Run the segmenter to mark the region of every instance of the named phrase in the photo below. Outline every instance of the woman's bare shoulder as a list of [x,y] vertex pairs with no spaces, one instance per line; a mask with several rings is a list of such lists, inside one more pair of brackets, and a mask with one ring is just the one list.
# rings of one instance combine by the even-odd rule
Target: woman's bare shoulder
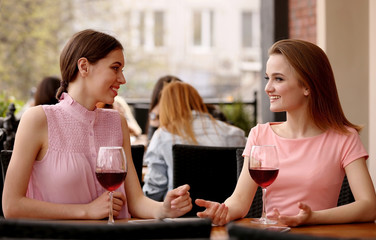
[[20,126],[25,126],[23,125],[29,126],[33,126],[36,128],[43,126],[45,126],[47,119],[44,111],[42,106],[33,106],[35,107],[31,107],[24,112],[20,120]]

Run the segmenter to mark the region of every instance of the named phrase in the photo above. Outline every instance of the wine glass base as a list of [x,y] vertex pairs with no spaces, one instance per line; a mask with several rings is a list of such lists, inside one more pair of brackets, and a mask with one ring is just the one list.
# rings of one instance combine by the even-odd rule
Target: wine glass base
[[266,218],[260,218],[258,219],[254,219],[250,222],[252,223],[259,224],[271,225],[279,223],[277,221]]

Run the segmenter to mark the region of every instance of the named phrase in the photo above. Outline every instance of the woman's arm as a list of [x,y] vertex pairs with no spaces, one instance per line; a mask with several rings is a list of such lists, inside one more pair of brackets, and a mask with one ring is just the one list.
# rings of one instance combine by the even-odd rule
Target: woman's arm
[[57,204],[31,199],[26,197],[26,193],[34,162],[43,158],[48,148],[48,139],[47,120],[43,109],[40,105],[29,109],[22,116],[17,132],[11,160],[7,171],[3,193],[3,202],[2,202],[4,214],[6,218],[36,218],[59,219],[99,219],[108,216],[108,196],[104,195],[89,204]]
[[128,160],[128,171],[124,186],[126,192],[129,210],[133,217],[142,218],[155,218],[178,217],[190,211],[192,207],[191,200],[189,193],[189,186],[187,185],[182,186],[168,192],[164,202],[157,202],[145,196],[141,188],[133,162],[131,155],[130,138],[127,123],[124,117],[122,117],[122,125],[124,144],[123,144]]
[[338,207],[326,210],[315,212],[313,212],[311,219],[309,223],[317,224],[336,223],[362,222],[373,221],[376,219],[376,196],[374,187],[367,168],[366,162],[364,158],[361,158],[354,161],[345,167],[346,174],[349,182],[350,187],[355,199],[355,202]]
[[361,158],[354,161],[345,167],[346,174],[353,194],[355,199],[355,202],[337,207],[319,211],[311,211],[309,207],[303,203],[299,203],[298,206],[301,209],[298,215],[294,216],[279,216],[279,220],[283,223],[292,226],[296,226],[306,224],[335,224],[340,223],[363,222],[374,221],[376,218],[376,196],[374,187],[366,165],[365,158]]

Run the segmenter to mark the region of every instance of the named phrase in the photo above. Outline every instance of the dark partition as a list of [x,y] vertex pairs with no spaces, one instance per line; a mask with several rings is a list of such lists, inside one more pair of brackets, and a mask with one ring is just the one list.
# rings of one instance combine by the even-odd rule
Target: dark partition
[[0,234],[2,238],[23,239],[109,239],[113,240],[118,239],[193,239],[197,238],[204,239],[209,239],[211,230],[211,221],[207,219],[202,219],[180,222],[167,222],[161,221],[137,223],[116,223],[113,225],[109,225],[104,221],[103,223],[71,222],[39,220],[8,220],[0,219]]

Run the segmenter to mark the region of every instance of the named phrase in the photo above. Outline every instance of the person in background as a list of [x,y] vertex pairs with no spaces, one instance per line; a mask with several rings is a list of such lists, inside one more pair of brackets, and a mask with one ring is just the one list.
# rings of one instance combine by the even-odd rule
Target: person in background
[[[366,163],[368,155],[359,137],[360,127],[348,121],[343,112],[338,95],[333,72],[329,61],[324,51],[314,44],[300,40],[288,39],[276,42],[269,50],[269,57],[266,67],[266,82],[265,91],[270,100],[270,111],[275,112],[286,112],[287,118],[285,122],[275,122],[259,124],[251,130],[243,155],[244,159],[243,168],[236,187],[232,195],[223,204],[196,198],[196,205],[207,208],[202,212],[196,213],[200,217],[212,219],[214,224],[223,225],[233,220],[244,217],[250,208],[254,196],[258,186],[252,179],[248,170],[248,164],[251,145],[276,145],[279,156],[279,173],[276,179],[268,188],[266,199],[266,211],[268,218],[274,219],[285,225],[294,226],[314,224],[333,224],[374,221],[376,217],[376,193]],[[356,202],[337,207],[337,201],[345,173]]]
[[34,98],[34,104],[35,106],[39,105],[48,104],[50,105],[58,103],[58,99],[56,98],[56,94],[58,89],[60,86],[60,79],[57,77],[52,76],[48,76],[43,79],[39,84],[35,93]]
[[21,117],[24,112],[30,107],[35,106],[35,99],[36,87],[32,87],[29,92],[29,97],[27,101],[22,107],[22,108],[17,111],[16,115],[15,115],[17,120],[20,120]]
[[[147,136],[149,141],[150,141],[156,129],[160,126],[159,119],[159,101],[161,96],[161,92],[164,87],[170,83],[175,81],[182,82],[182,80],[175,76],[171,75],[167,75],[158,79],[158,80],[154,87],[151,98],[149,110],[149,119],[147,127]],[[217,107],[212,104],[206,104],[207,109],[210,114],[216,119],[226,122],[227,121],[226,117]]]
[[60,78],[59,78],[55,76],[48,76],[44,78],[43,78],[41,82],[39,83],[37,87],[33,87],[30,91],[30,98],[16,114],[16,118],[19,120],[24,112],[29,108],[33,106],[41,105],[46,104],[54,104],[58,103],[58,99],[56,98],[56,94],[58,89],[60,86]]
[[126,119],[132,135],[136,136],[136,137],[141,135],[142,134],[142,130],[134,117],[131,109],[125,100],[125,99],[120,96],[116,96],[113,105],[114,109],[118,110],[120,113],[124,115]]
[[180,81],[175,81],[170,83],[163,88],[159,104],[159,116],[160,126],[155,132],[150,142],[144,157],[144,162],[148,167],[148,171],[145,176],[143,190],[146,196],[158,201],[165,199],[167,192],[172,189],[173,183],[173,175],[172,164],[173,160],[172,151],[172,145],[177,144],[185,144],[215,146],[235,146],[244,147],[246,141],[244,130],[215,119],[210,115],[201,97],[195,88],[188,84]]
[[[5,218],[72,219],[102,219],[108,217],[109,211],[109,205],[113,207],[114,216],[118,218],[154,218],[179,217],[189,211],[192,207],[191,199],[189,195],[189,186],[185,185],[170,191],[163,203],[154,201],[143,194],[132,159],[131,153],[129,131],[125,118],[115,110],[95,108],[97,103],[113,104],[115,98],[121,85],[126,83],[122,70],[124,66],[124,59],[123,48],[120,42],[108,34],[88,29],[76,33],[68,42],[62,51],[60,57],[60,65],[62,81],[56,97],[61,101],[54,105],[41,105],[30,108],[23,114],[17,133],[13,152],[5,180],[2,205]],[[98,152],[100,146],[123,146],[127,158],[128,170],[124,183],[114,193],[113,205],[109,204],[109,193],[98,182],[95,175],[96,160]]]
[[179,78],[172,75],[167,75],[158,79],[158,80],[154,86],[151,98],[149,109],[149,119],[147,125],[147,136],[149,141],[150,141],[155,131],[159,126],[160,125],[159,120],[159,106],[158,106],[161,95],[161,90],[162,92],[163,87],[172,82],[173,82],[177,81],[182,82]]
[[103,108],[114,109],[116,110],[126,118],[131,137],[137,137],[141,135],[142,134],[142,130],[138,124],[134,117],[131,109],[123,97],[117,95],[114,99],[114,103],[112,104],[105,104],[101,102],[100,102],[95,105],[99,108]]

